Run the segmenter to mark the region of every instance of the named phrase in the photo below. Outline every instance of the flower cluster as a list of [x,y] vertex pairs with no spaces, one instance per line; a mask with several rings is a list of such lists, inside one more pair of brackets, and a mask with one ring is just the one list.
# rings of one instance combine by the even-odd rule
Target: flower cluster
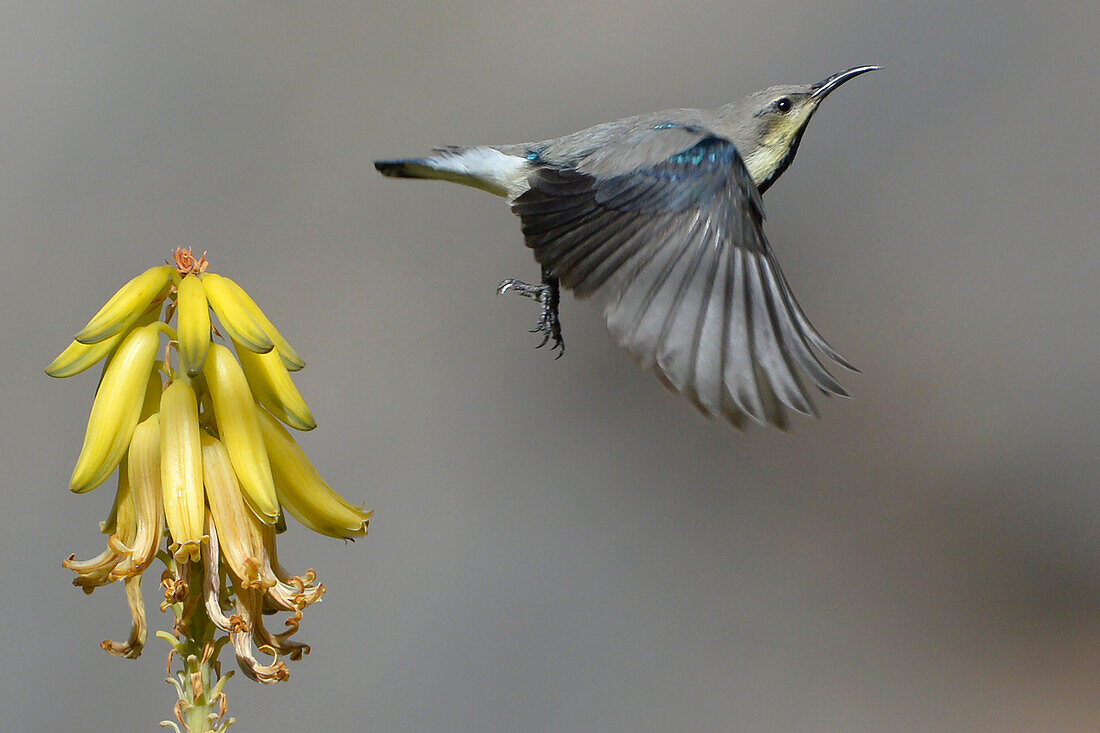
[[[207,271],[206,256],[196,259],[189,250],[177,250],[170,264],[145,271],[120,289],[45,371],[53,377],[69,377],[106,360],[69,488],[78,493],[90,492],[118,471],[118,488],[111,514],[100,526],[108,537],[106,550],[95,558],[63,562],[77,575],[73,583],[88,592],[118,580],[123,581],[134,624],[126,642],[103,642],[105,650],[130,659],[140,655],[148,634],[141,588],[142,575],[158,556],[165,562],[163,610],[175,611],[173,646],[187,664],[217,665],[216,657],[227,634],[245,675],[268,684],[288,677],[282,656],[297,659],[310,648],[294,639],[304,609],[321,598],[325,590],[312,571],[293,576],[281,567],[276,554],[276,534],[285,528],[284,510],[315,532],[348,540],[366,534],[370,512],[350,504],[327,485],[284,425],[303,431],[316,427],[313,415],[289,376],[305,364],[249,295],[231,279]],[[208,689],[186,690],[192,678],[181,672],[178,717],[183,725],[200,697],[208,709],[221,694],[222,679]],[[275,634],[264,627],[263,613],[288,612],[287,631]],[[234,350],[211,338],[223,334]],[[267,663],[257,658],[256,649],[273,658]]]

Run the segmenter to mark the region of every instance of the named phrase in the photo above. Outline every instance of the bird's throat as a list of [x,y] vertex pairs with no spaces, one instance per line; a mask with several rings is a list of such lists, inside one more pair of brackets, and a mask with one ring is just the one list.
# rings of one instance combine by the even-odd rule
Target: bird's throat
[[793,138],[780,144],[762,145],[752,152],[745,160],[746,167],[760,193],[764,193],[792,163],[802,137],[804,128],[797,131]]

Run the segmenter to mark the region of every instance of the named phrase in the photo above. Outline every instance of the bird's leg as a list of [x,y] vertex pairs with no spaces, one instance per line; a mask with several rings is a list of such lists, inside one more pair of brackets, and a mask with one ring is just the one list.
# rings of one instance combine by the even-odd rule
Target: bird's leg
[[531,333],[544,333],[543,341],[535,348],[541,348],[553,339],[551,350],[560,350],[556,358],[560,358],[564,353],[564,343],[558,309],[560,301],[560,290],[558,278],[551,275],[544,266],[542,273],[542,285],[534,285],[515,279],[505,279],[498,287],[498,295],[511,291],[535,300],[542,305],[542,309],[538,323]]

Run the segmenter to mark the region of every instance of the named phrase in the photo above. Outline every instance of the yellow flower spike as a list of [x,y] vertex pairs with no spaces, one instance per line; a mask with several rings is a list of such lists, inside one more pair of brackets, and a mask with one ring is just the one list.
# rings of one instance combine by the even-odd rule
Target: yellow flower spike
[[264,583],[259,571],[263,548],[261,539],[253,524],[254,516],[244,502],[228,451],[221,441],[204,432],[200,437],[202,449],[204,478],[207,499],[223,556],[242,586],[247,588],[262,587]]
[[140,415],[147,387],[149,374],[156,355],[163,323],[154,323],[131,331],[121,343],[104,372],[90,415],[82,449],[71,477],[70,488],[77,493],[87,492],[104,482],[115,469],[125,452]]
[[261,326],[252,316],[240,301],[235,291],[227,284],[226,279],[214,273],[204,273],[201,277],[205,292],[209,302],[224,329],[233,341],[249,350],[259,353],[266,353],[274,350],[274,343]]
[[230,350],[221,344],[212,344],[204,368],[204,374],[212,401],[217,431],[228,452],[244,496],[250,507],[265,523],[272,524],[276,521],[279,511],[268,455],[262,437],[254,400],[241,367]]
[[273,416],[257,407],[260,425],[269,457],[279,501],[286,510],[309,529],[325,535],[343,539],[352,539],[366,534],[369,521],[373,513],[353,505],[328,486],[291,435]]
[[171,549],[177,562],[198,561],[203,534],[204,510],[203,469],[197,403],[193,388],[183,380],[174,380],[165,390],[161,398],[160,427],[160,471],[165,518],[173,540]]
[[[133,515],[134,535],[126,542],[130,550],[129,558],[118,565],[112,573],[112,579],[125,578],[142,573],[152,563],[162,539],[164,519],[161,474],[161,431],[159,415],[154,414],[141,422],[135,429],[128,455],[127,466],[130,511]],[[120,505],[119,518],[123,516]]]
[[234,294],[240,304],[270,338],[283,361],[289,371],[297,371],[305,366],[305,362],[290,345],[246,291],[232,279],[224,276],[220,278],[225,284],[228,291]]
[[236,344],[238,356],[252,393],[256,400],[274,415],[291,427],[304,431],[313,430],[316,426],[316,422],[309,407],[294,384],[278,353],[257,354]]
[[137,319],[161,293],[165,292],[171,283],[171,274],[175,268],[165,265],[152,268],[134,278],[121,288],[116,293],[75,337],[76,341],[86,344],[94,344],[122,331]]
[[[170,679],[180,699],[174,710],[182,728],[223,731],[232,721],[226,714],[224,684],[232,672],[223,673],[216,660],[224,644],[232,643],[244,674],[267,684],[288,678],[287,662],[309,653],[309,646],[295,639],[305,611],[326,593],[312,568],[294,576],[278,562],[276,534],[286,530],[286,512],[319,533],[349,540],[365,534],[371,513],[348,503],[326,484],[279,420],[300,430],[315,428],[315,420],[288,372],[304,364],[250,297],[233,281],[206,271],[210,262],[187,249],[176,248],[166,268],[153,268],[122,287],[45,371],[52,377],[72,376],[100,362],[102,369],[84,440],[70,483],[74,492],[90,491],[118,468],[118,485],[110,515],[99,526],[108,537],[104,552],[82,561],[71,555],[61,564],[75,573],[73,583],[85,592],[122,580],[133,623],[128,639],[101,644],[107,652],[132,659],[140,654],[149,635],[140,582],[155,560],[164,561],[162,610],[173,612],[172,633],[159,631],[182,666]],[[163,331],[178,355],[178,363],[156,361]],[[240,359],[225,345],[211,343],[211,333],[232,337]],[[265,615],[285,613],[281,630],[265,627]],[[175,315],[178,328],[167,325]]]
[[177,287],[177,334],[181,367],[188,377],[192,378],[201,373],[211,340],[211,326],[208,303],[202,282],[197,275],[185,275]]

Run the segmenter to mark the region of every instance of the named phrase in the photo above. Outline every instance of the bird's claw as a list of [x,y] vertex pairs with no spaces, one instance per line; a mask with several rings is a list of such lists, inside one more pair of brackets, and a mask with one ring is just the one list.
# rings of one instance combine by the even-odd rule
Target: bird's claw
[[564,353],[564,342],[560,319],[558,314],[559,292],[556,279],[540,285],[534,285],[512,278],[501,281],[497,289],[498,295],[511,291],[537,301],[542,307],[538,323],[530,333],[543,333],[543,340],[534,348],[542,348],[552,341],[551,351],[560,351],[555,358],[560,358]]
[[543,302],[549,289],[548,285],[532,285],[526,282],[514,278],[510,278],[502,281],[497,289],[497,294],[502,295],[511,290],[523,296]]
[[556,308],[551,308],[548,302],[544,302],[538,324],[532,333],[543,333],[543,340],[534,348],[542,348],[553,339],[550,351],[560,351],[555,358],[560,358],[564,353],[564,341],[561,330],[561,325]]

